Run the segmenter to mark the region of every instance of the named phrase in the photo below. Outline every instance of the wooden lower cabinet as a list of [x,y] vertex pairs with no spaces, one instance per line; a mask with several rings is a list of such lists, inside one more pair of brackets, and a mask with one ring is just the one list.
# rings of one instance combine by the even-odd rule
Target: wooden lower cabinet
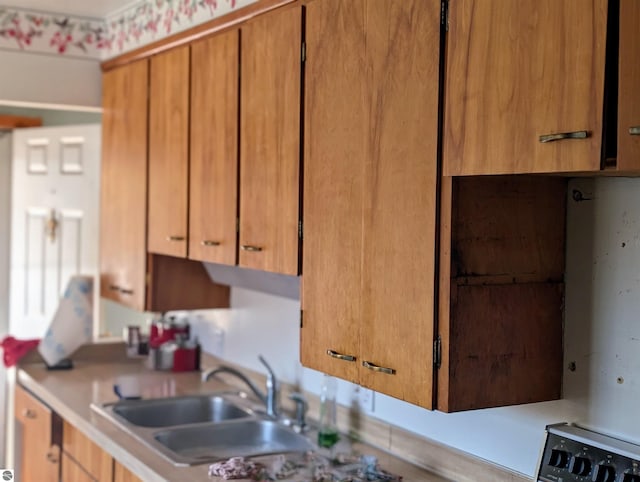
[[[70,457],[75,461],[88,473],[91,478],[100,482],[111,482],[113,475],[112,462],[112,457],[98,446],[82,433],[66,421],[63,422],[63,449],[64,455]],[[63,474],[65,470],[63,466]]]
[[63,453],[62,458],[62,476],[61,480],[64,482],[95,482],[96,479],[92,477],[73,459],[65,453]]
[[55,482],[59,481],[60,465],[60,458],[59,447],[54,442],[55,422],[53,412],[45,405],[19,385],[15,387],[16,451],[16,458],[17,480],[24,482]]
[[142,479],[137,477],[118,462],[114,461],[114,477],[113,482],[142,482]]

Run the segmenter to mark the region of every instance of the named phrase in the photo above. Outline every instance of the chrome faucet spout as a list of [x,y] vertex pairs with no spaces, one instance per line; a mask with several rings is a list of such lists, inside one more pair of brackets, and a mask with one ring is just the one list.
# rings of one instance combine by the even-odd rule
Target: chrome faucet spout
[[201,381],[205,382],[209,380],[214,376],[218,374],[225,373],[232,375],[244,382],[261,402],[265,405],[267,415],[272,418],[278,418],[278,392],[279,392],[277,380],[273,371],[261,354],[258,358],[267,370],[266,391],[262,392],[244,373],[232,367],[226,365],[222,365],[203,372]]

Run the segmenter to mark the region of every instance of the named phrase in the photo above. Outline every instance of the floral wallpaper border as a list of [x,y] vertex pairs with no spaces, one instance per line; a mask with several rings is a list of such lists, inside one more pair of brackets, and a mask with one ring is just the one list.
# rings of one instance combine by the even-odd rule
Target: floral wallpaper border
[[141,0],[126,9],[109,16],[105,20],[81,18],[72,16],[30,11],[0,6],[0,49],[88,58],[102,60],[114,57],[249,5],[260,0]]
[[105,22],[101,20],[20,10],[0,6],[0,48],[4,49],[93,58],[101,58],[103,52],[110,48],[110,41]]
[[110,44],[106,52],[106,57],[116,56],[175,33],[224,15],[238,9],[258,1],[259,0],[144,0],[122,12],[118,14],[107,18],[107,29],[109,33]]

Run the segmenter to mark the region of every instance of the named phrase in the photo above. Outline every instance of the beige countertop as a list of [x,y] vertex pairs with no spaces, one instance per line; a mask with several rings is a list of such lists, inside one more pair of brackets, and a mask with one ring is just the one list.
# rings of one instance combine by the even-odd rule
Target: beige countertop
[[[48,371],[42,363],[22,364],[18,371],[18,383],[38,397],[52,409],[82,432],[120,463],[145,482],[166,481],[176,482],[193,481],[220,481],[224,479],[208,476],[208,464],[191,467],[176,467],[137,439],[92,409],[91,404],[102,404],[118,400],[113,391],[113,385],[139,384],[142,398],[154,398],[199,393],[209,393],[230,388],[228,384],[215,380],[204,383],[200,382],[200,374],[195,372],[185,373],[160,372],[147,369],[141,361],[118,361],[115,357],[112,361],[74,360],[75,368],[67,371]],[[395,474],[402,475],[404,481],[441,482],[446,480],[389,454],[364,444],[354,444],[352,449],[359,453],[376,455],[382,468]]]

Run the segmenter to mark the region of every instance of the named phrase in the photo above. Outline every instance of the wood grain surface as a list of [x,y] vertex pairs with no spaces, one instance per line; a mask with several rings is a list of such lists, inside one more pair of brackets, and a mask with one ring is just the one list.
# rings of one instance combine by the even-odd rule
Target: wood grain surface
[[364,159],[363,262],[362,310],[360,351],[362,360],[396,370],[394,375],[375,372],[359,364],[361,384],[372,389],[427,408],[432,406],[434,307],[437,177],[437,158],[440,4],[439,0],[394,0],[383,2],[365,2],[367,31],[366,57],[372,78],[369,84],[370,112],[365,122],[368,143]]
[[562,343],[563,283],[525,283],[527,284],[482,285],[466,286],[453,284],[451,288],[451,328],[448,346],[449,354],[449,390],[447,396],[447,412],[544,401],[558,399],[560,395],[562,372]]
[[149,254],[149,273],[150,285],[148,291],[146,310],[157,312],[164,312],[172,310],[223,308],[229,307],[230,287],[214,283],[208,275],[202,263],[198,261],[169,256]]
[[[455,175],[595,171],[600,169],[602,132],[607,10],[607,0],[591,0],[580,2],[549,0],[522,2],[499,0],[458,0],[450,3],[446,77],[443,169],[444,175]],[[588,130],[591,136],[586,139],[539,143],[539,135]]]
[[61,462],[61,480],[65,482],[94,482],[97,480],[92,477],[72,458],[67,454],[63,452]]
[[[306,39],[307,53],[305,95],[304,192],[304,241],[301,303],[304,315],[301,331],[300,357],[303,365],[355,382],[358,378],[360,327],[362,316],[362,281],[364,166],[367,153],[367,124],[370,111],[366,65],[362,53],[365,47],[365,0],[324,0],[310,3],[306,10]],[[355,363],[328,357],[327,350],[357,357]]]
[[42,119],[38,117],[31,117],[12,115],[4,114],[0,114],[0,129],[2,130],[18,128],[33,127],[37,127],[42,126]]
[[[110,455],[93,442],[85,435],[71,424],[64,420],[63,425],[63,452],[69,456],[95,480],[102,482],[112,480],[112,459]],[[76,480],[85,480],[81,478]]]
[[191,48],[191,107],[189,221],[189,258],[198,260],[232,265],[236,263],[237,241],[238,149],[238,134],[239,32],[234,30],[193,44]]
[[136,310],[143,310],[145,301],[147,192],[147,140],[148,112],[147,108],[148,86],[148,61],[144,60],[103,73],[102,87],[103,91],[100,229],[100,256],[101,296],[124,304]]
[[[14,408],[16,424],[16,432],[20,434],[20,445],[16,446],[16,465],[19,469],[21,480],[27,482],[57,482],[60,468],[58,451],[52,444],[52,411],[44,404],[20,386],[15,386],[15,403]],[[48,454],[57,455],[57,460],[53,461],[49,459]]]
[[640,63],[637,59],[640,59],[640,2],[633,0],[620,0],[619,89],[618,134],[618,150],[617,169],[623,171],[640,169],[640,135],[631,136],[629,132],[629,127],[640,127]]
[[149,161],[148,251],[155,253],[183,257],[187,257],[188,215],[189,129],[189,45],[153,57],[150,62]]
[[[298,275],[300,166],[301,29],[301,9],[297,7],[280,9],[260,17],[241,28],[241,71],[240,198],[239,266],[293,275]],[[242,246],[258,247],[259,251],[242,250]]]
[[114,461],[114,477],[113,482],[143,482],[141,478],[136,477],[133,473],[126,469],[124,466],[119,463]]
[[566,179],[559,177],[521,176],[445,178],[441,195],[440,301],[438,331],[442,339],[442,364],[437,374],[437,409],[447,412],[554,399],[560,396],[562,368],[562,346],[563,286],[565,253]]

